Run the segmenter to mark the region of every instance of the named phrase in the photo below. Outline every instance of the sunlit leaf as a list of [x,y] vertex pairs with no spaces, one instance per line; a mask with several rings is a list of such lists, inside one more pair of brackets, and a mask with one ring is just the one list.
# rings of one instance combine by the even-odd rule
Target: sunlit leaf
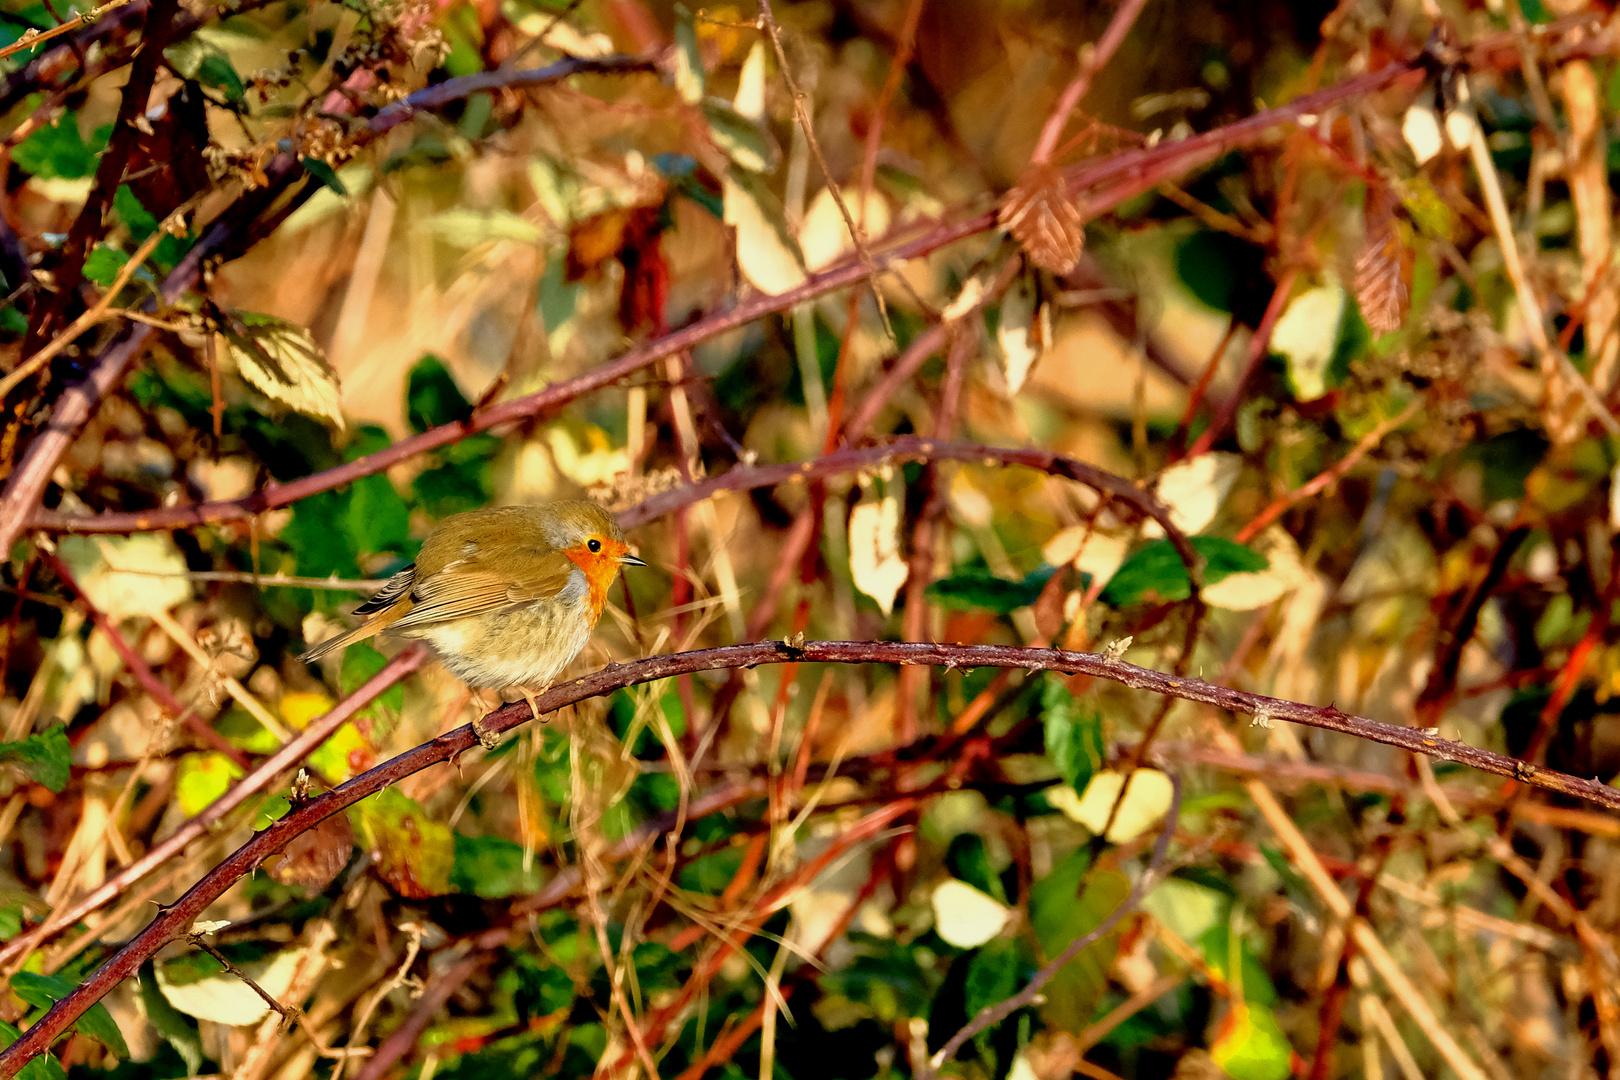
[[[255,1025],[269,1013],[270,1007],[257,992],[239,977],[224,970],[217,960],[203,953],[160,965],[155,970],[156,983],[165,998],[178,1011],[194,1018],[232,1026]],[[253,960],[231,959],[267,993],[279,1000],[284,998],[301,957],[301,950],[288,949]]]
[[[1101,594],[1103,601],[1114,607],[1124,607],[1154,595],[1161,601],[1178,601],[1191,596],[1190,580],[1180,557],[1167,538],[1150,542],[1131,554],[1112,576]],[[1203,581],[1206,585],[1217,583],[1232,573],[1263,571],[1269,566],[1266,558],[1261,554],[1227,539],[1216,537],[1192,537],[1190,541],[1195,551],[1204,560]]]
[[307,329],[273,316],[251,312],[234,312],[219,330],[220,353],[246,381],[272,399],[302,413],[326,419],[339,428],[344,426],[338,377]]
[[[838,207],[830,188],[823,188],[811,201],[799,229],[798,239],[806,269],[816,273],[855,249],[848,225]],[[863,207],[857,191],[849,190],[842,193],[846,206],[868,240],[882,235],[889,229],[890,215],[886,200],[876,192],[869,193]]]
[[142,533],[127,537],[64,537],[58,550],[91,603],[115,620],[156,611],[166,611],[192,597],[192,587],[186,576],[187,564],[169,534]]
[[233,782],[243,774],[243,769],[223,753],[211,751],[188,754],[181,758],[176,770],[175,789],[177,803],[186,816],[193,817],[200,813],[227,791]]
[[1218,1034],[1210,1049],[1211,1057],[1234,1080],[1284,1080],[1291,1075],[1292,1047],[1278,1025],[1273,1011],[1264,1006],[1241,1002],[1234,1005],[1220,1026]]
[[908,577],[908,566],[900,552],[899,524],[900,512],[900,482],[898,478],[874,484],[865,491],[849,514],[849,542],[851,573],[855,587],[877,602],[885,615],[891,613],[896,595]]
[[734,168],[723,181],[724,221],[736,229],[736,255],[739,269],[747,280],[762,292],[774,295],[786,292],[802,284],[806,276],[802,258],[787,231],[778,203],[768,190],[745,172]]
[[680,97],[687,105],[696,105],[704,99],[705,73],[692,13],[685,5],[677,3],[674,8],[675,14],[674,40],[675,47],[673,82]]
[[[1155,769],[1137,769],[1132,773],[1126,793],[1112,824],[1107,829],[1106,841],[1116,844],[1125,843],[1144,833],[1165,815],[1170,803],[1173,790],[1169,777]],[[1095,834],[1103,832],[1124,783],[1123,775],[1112,770],[1103,770],[1091,775],[1082,794],[1075,796],[1072,788],[1049,789],[1047,800],[1071,819],[1083,825]]]
[[[1240,455],[1221,452],[1209,452],[1177,463],[1160,474],[1155,492],[1169,508],[1172,523],[1183,532],[1190,534],[1200,532],[1210,524],[1241,471],[1242,461]],[[1148,522],[1143,531],[1148,536],[1164,535],[1157,522]]]
[[1069,273],[1078,261],[1085,240],[1085,220],[1075,199],[1070,195],[1065,178],[1058,169],[1047,163],[1031,163],[1003,201],[998,218],[1000,225],[1011,233],[1034,265],[1058,275]]
[[1007,907],[969,884],[952,878],[941,883],[934,891],[931,898],[936,930],[945,941],[959,948],[975,948],[989,941],[1000,933],[1010,913]]

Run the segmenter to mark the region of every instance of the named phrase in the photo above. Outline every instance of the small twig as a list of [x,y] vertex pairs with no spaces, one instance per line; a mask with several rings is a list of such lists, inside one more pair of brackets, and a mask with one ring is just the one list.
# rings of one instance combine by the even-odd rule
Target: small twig
[[[814,132],[814,125],[805,102],[805,95],[794,80],[769,0],[758,0],[760,25],[772,44],[782,76],[790,92],[796,119],[826,181],[828,189],[843,219],[862,264],[867,270],[868,282],[887,336],[893,342],[896,337],[878,281],[880,271],[868,245],[863,225],[855,220],[846,203],[841,189],[829,167]],[[900,279],[914,300],[925,312],[931,309],[911,288],[902,275]],[[864,200],[861,207],[863,221],[865,216]]]
[[[51,341],[0,379],[0,400],[4,398],[17,385],[41,368],[97,323],[121,313],[111,309],[112,302],[166,234],[160,229],[153,232],[119,270],[112,283],[96,303],[55,335]],[[131,0],[120,0],[125,4]]]
[[206,952],[222,965],[226,971],[247,984],[270,1008],[282,1017],[280,1029],[284,1033],[298,1022],[301,1010],[290,1006],[284,1006],[261,986],[254,979],[205,939],[205,932],[193,932],[188,935],[188,939],[192,945]]
[[1547,333],[1544,312],[1524,267],[1500,181],[1478,118],[1470,117],[1468,150],[1486,202],[1491,221],[1502,253],[1504,267],[1514,287],[1524,324],[1551,388],[1561,379],[1578,392],[1592,414],[1612,436],[1620,437],[1620,422],[1602,401],[1601,397]]
[[108,2],[69,18],[50,30],[42,31],[35,29],[28,30],[15,42],[0,49],[0,60],[36,46],[46,41],[67,33],[81,26],[98,20],[102,15],[133,2],[133,0],[108,0]]
[[1123,0],[1103,34],[1093,46],[1083,51],[1078,72],[1065,88],[1043,127],[1030,160],[1031,165],[1043,164],[1049,161],[1069,117],[1088,91],[1095,73],[1106,64],[1130,31],[1147,0]]
[[1166,864],[1169,845],[1178,825],[1182,792],[1180,778],[1172,773],[1170,777],[1172,788],[1171,801],[1147,868],[1121,903],[1091,931],[1071,941],[1065,950],[1037,972],[1023,990],[998,1004],[984,1007],[930,1058],[925,1068],[918,1070],[917,1080],[933,1080],[942,1066],[953,1059],[958,1050],[971,1038],[995,1025],[1018,1010],[1035,1004],[1042,988],[1084,950],[1107,934],[1121,919],[1134,910],[1170,869]]

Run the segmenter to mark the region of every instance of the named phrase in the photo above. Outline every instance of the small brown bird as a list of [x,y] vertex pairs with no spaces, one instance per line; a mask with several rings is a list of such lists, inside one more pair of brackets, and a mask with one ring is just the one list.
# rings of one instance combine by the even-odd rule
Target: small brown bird
[[[586,501],[560,501],[544,505],[490,508],[453,515],[439,523],[425,541],[415,562],[394,574],[377,594],[354,610],[367,620],[354,629],[319,643],[299,658],[309,663],[381,632],[427,641],[453,675],[475,690],[518,687],[533,706],[534,693],[549,686],[584,647],[603,610],[608,589],[623,565],[646,566],[629,552],[619,525],[605,509]],[[490,743],[475,723],[480,742]]]

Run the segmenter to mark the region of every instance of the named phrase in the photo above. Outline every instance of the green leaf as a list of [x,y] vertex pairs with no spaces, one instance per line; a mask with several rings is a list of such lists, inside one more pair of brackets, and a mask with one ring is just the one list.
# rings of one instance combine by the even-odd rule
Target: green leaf
[[[1268,1007],[1277,1003],[1278,995],[1274,985],[1248,944],[1240,939],[1239,949],[1243,998],[1249,1003]],[[1232,955],[1230,930],[1227,924],[1220,923],[1213,926],[1200,937],[1199,944],[1209,967],[1230,983],[1234,981],[1230,973]]]
[[928,597],[944,606],[960,610],[987,610],[999,614],[1006,614],[1035,602],[1056,568],[1051,566],[1041,566],[1020,581],[1011,581],[994,576],[985,570],[970,569],[931,583],[925,591]]
[[160,223],[157,218],[146,209],[139,199],[127,185],[120,185],[114,196],[114,209],[120,219],[136,241],[143,241],[159,228]]
[[1218,311],[1230,311],[1238,283],[1253,278],[1260,271],[1265,254],[1263,250],[1226,233],[1208,229],[1190,234],[1177,245],[1174,256],[1175,272],[1187,289],[1202,303]]
[[187,1066],[188,1075],[196,1075],[204,1061],[198,1023],[176,1009],[161,992],[157,984],[154,962],[150,959],[140,968],[139,985],[143,1010],[149,1023],[176,1051]]
[[279,536],[295,553],[299,574],[317,577],[354,577],[359,574],[355,538],[340,524],[348,521],[351,492],[319,492],[294,504],[292,517]]
[[[24,971],[13,975],[11,985],[12,991],[28,1003],[37,1007],[47,1009],[76,989],[76,983],[57,975],[43,975]],[[104,1004],[96,1001],[73,1023],[76,1029],[100,1042],[120,1058],[129,1058],[129,1051],[121,1032]]]
[[59,793],[64,790],[70,777],[71,747],[67,737],[65,725],[58,724],[44,732],[31,735],[18,742],[0,743],[0,762],[16,763],[30,779],[43,785],[53,792]]
[[245,95],[245,85],[227,56],[223,52],[204,58],[197,71],[197,81],[206,86],[218,88],[224,92],[227,100],[233,102],[240,101]]
[[234,780],[243,774],[243,769],[223,753],[211,751],[188,754],[182,757],[177,768],[175,784],[176,798],[181,809],[189,818],[199,814],[228,790]]
[[713,142],[739,167],[755,174],[767,174],[774,171],[781,155],[780,149],[763,124],[739,113],[731,103],[708,97],[702,102],[700,109],[709,126]]
[[245,95],[245,86],[224,50],[212,42],[195,35],[165,49],[164,57],[183,78],[223,90],[228,101],[239,101]]
[[449,880],[456,891],[489,899],[496,899],[536,891],[541,887],[542,878],[537,860],[531,857],[525,867],[525,855],[522,845],[500,837],[471,837],[456,833],[454,837],[454,860]]
[[[1090,932],[1123,901],[1130,888],[1128,880],[1118,871],[1094,871],[1086,880],[1090,860],[1084,848],[1057,863],[1047,875],[1032,886],[1029,903],[1030,923],[1046,962],[1061,954],[1073,940]],[[1098,999],[1107,982],[1107,971],[1118,949],[1118,930],[1089,945],[1048,984],[1043,1012],[1050,1022],[1075,1032],[1090,1023]]]
[[97,244],[88,255],[83,267],[83,274],[86,279],[103,287],[111,285],[121,269],[128,261],[128,256],[118,249],[102,244]]
[[[368,643],[361,642],[349,646],[345,651],[339,677],[339,685],[345,695],[351,694],[363,684],[380,672],[387,663],[387,658]],[[404,688],[397,682],[377,697],[376,702],[396,711],[403,708]]]
[[674,38],[676,50],[673,80],[676,89],[683,101],[693,106],[703,100],[705,89],[705,72],[692,13],[685,5],[677,3],[675,7],[675,20]]
[[1000,878],[991,867],[983,839],[975,833],[967,832],[958,834],[952,840],[946,854],[946,865],[954,877],[970,885],[1003,904],[1007,904],[1007,897]]
[[1048,672],[1042,687],[1042,714],[1047,755],[1065,781],[1078,793],[1083,793],[1093,774],[1105,764],[1105,752],[1101,716],[1093,709],[1084,706],[1066,689],[1060,676]]
[[[1102,601],[1116,608],[1128,606],[1155,594],[1161,602],[1185,600],[1191,595],[1190,581],[1184,565],[1168,539],[1158,539],[1133,552],[1116,571],[1101,594]],[[1190,538],[1191,546],[1204,559],[1203,580],[1206,585],[1213,584],[1234,573],[1255,573],[1268,569],[1269,561],[1263,555],[1235,542],[1219,537],[1197,536]]]
[[11,334],[18,335],[25,333],[27,328],[27,318],[15,304],[6,304],[0,307],[0,331]]
[[[59,1062],[46,1052],[31,1059],[23,1065],[17,1074],[18,1080],[65,1080],[66,1074]],[[21,1036],[20,1029],[9,1023],[0,1020],[0,1048],[8,1047]]]
[[76,114],[70,111],[64,113],[56,122],[37,130],[12,150],[12,161],[26,172],[44,178],[76,179],[90,176],[96,171],[98,154],[104,149],[111,130],[109,126],[99,129],[88,142],[81,136]]
[[446,367],[435,355],[429,354],[423,356],[411,370],[408,376],[406,398],[408,420],[413,430],[419,433],[435,427],[468,419],[472,410],[471,402],[464,395]]
[[[359,479],[351,485],[346,525],[359,550],[366,553],[406,553],[410,547],[409,524],[409,508],[384,472]],[[346,450],[345,458],[350,461],[387,448],[391,444],[385,431],[376,427],[362,428],[361,437]]]
[[333,168],[323,160],[311,157],[301,157],[300,162],[308,172],[338,196],[347,197],[349,192]]
[[1234,1080],[1286,1080],[1291,1074],[1292,1047],[1278,1025],[1271,1008],[1250,1003],[1240,1003],[1235,1006],[1221,1025],[1220,1032],[1210,1049],[1212,1060]]

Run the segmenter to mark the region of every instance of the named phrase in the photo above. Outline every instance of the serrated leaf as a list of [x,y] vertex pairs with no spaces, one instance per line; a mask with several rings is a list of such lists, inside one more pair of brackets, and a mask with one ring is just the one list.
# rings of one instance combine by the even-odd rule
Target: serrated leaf
[[[1191,595],[1190,579],[1180,558],[1168,539],[1160,539],[1143,546],[1129,556],[1114,574],[1101,594],[1103,601],[1113,607],[1129,606],[1154,593],[1160,601],[1170,602],[1186,599]],[[1269,564],[1265,556],[1225,538],[1200,536],[1190,538],[1191,547],[1204,559],[1203,582],[1207,585],[1214,584],[1234,573],[1252,573],[1266,570]]]
[[327,419],[340,429],[344,426],[337,375],[307,329],[267,314],[235,311],[219,331],[220,353],[246,381],[272,399],[304,414]]
[[1058,169],[1048,163],[1031,163],[1003,201],[998,218],[999,224],[1013,235],[1034,265],[1058,275],[1068,274],[1079,260],[1085,237],[1085,220],[1074,198],[1069,194],[1066,180]]
[[20,741],[0,743],[0,762],[9,762],[17,764],[29,778],[41,784],[53,792],[59,793],[64,790],[70,778],[72,749],[67,737],[65,725],[57,724],[44,732],[33,734]]
[[100,129],[87,141],[80,134],[77,115],[69,110],[53,123],[39,128],[12,149],[11,160],[24,171],[42,178],[76,179],[89,177],[95,172],[99,153],[105,148],[111,126]]
[[[77,988],[75,983],[63,977],[23,971],[12,976],[11,989],[19,997],[33,1006],[47,1009]],[[96,1001],[73,1024],[77,1030],[97,1040],[120,1058],[129,1058],[129,1050],[120,1030],[104,1004]]]

